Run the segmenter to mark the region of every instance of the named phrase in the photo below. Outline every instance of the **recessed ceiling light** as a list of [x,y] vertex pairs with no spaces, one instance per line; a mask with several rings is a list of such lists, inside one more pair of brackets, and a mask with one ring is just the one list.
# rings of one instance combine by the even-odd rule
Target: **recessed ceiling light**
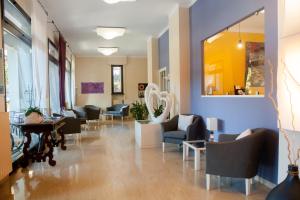
[[106,3],[111,4],[115,4],[121,2],[133,2],[137,0],[102,0]]
[[119,51],[117,50],[120,48],[114,47],[100,47],[97,49],[98,51],[99,52],[106,56],[109,56]]
[[113,27],[98,27],[96,30],[97,34],[107,40],[110,40],[117,37],[123,36],[125,34],[126,30],[125,28]]

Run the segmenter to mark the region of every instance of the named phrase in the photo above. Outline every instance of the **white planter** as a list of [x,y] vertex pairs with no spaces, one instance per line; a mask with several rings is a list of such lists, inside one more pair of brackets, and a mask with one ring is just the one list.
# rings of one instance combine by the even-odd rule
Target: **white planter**
[[30,115],[25,118],[25,124],[37,124],[42,123],[44,119],[43,118],[42,116],[35,112],[32,112]]
[[146,122],[145,120],[143,124],[143,121],[135,121],[135,141],[139,148],[151,148],[160,147],[161,145],[162,140],[161,131],[161,124],[159,123],[155,123],[151,122],[147,123]]

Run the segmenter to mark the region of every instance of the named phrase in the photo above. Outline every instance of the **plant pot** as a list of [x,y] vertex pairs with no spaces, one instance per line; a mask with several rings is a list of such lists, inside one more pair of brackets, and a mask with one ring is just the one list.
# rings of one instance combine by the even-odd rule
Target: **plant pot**
[[44,119],[43,118],[39,113],[33,112],[25,118],[25,124],[37,124],[42,123]]
[[273,189],[268,195],[266,199],[267,200],[300,200],[300,184],[299,175],[298,166],[294,165],[289,165],[288,170],[288,174],[285,180]]

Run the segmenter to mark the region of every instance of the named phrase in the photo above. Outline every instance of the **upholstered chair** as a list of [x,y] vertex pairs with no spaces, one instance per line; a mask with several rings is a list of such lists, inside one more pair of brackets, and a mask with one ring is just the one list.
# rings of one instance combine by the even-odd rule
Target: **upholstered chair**
[[263,147],[266,137],[268,133],[274,133],[274,131],[266,129],[253,129],[251,135],[245,137],[238,140],[235,139],[240,135],[219,134],[219,142],[210,142],[206,144],[206,184],[207,190],[210,190],[210,176],[215,175],[221,177],[225,177],[240,178],[245,179],[246,191],[246,195],[250,195],[251,184],[253,179],[257,174],[259,165],[261,158]]
[[205,123],[202,117],[197,115],[193,115],[193,121],[191,125],[189,125],[186,131],[178,130],[178,123],[179,115],[177,115],[170,120],[161,124],[162,130],[162,148],[164,153],[165,151],[165,144],[168,143],[176,144],[181,145],[183,141],[204,140],[208,139],[209,138]]

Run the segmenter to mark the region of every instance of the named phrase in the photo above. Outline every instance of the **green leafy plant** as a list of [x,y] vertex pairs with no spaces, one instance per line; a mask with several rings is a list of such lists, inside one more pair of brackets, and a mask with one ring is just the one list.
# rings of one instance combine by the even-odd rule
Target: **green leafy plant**
[[40,109],[41,108],[36,107],[30,107],[26,110],[25,115],[27,118],[30,114],[35,112],[36,113],[40,115],[40,116],[44,116],[43,115]]
[[164,109],[163,105],[161,105],[155,108],[154,109],[154,116],[157,117],[161,115],[163,113]]
[[135,101],[137,102],[133,103],[131,109],[130,107],[130,111],[135,119],[138,120],[146,120],[148,117],[149,113],[147,107],[145,103],[140,101],[141,102]]

